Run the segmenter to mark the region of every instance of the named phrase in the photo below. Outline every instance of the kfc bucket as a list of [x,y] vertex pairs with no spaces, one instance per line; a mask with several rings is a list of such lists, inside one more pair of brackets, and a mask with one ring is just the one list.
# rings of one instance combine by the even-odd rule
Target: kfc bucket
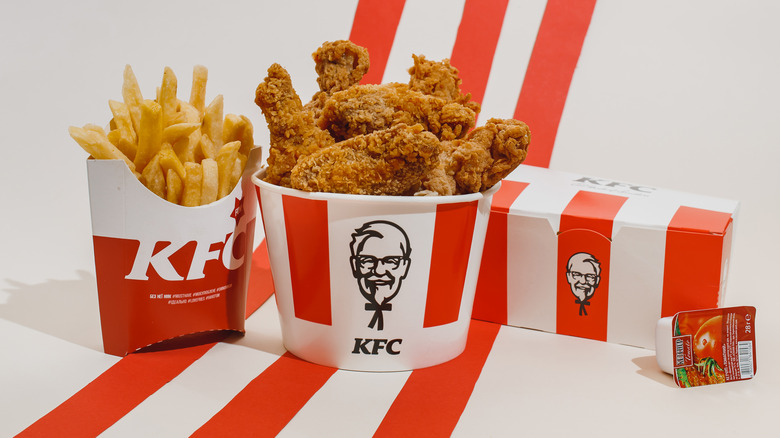
[[440,364],[459,355],[465,346],[492,195],[501,184],[481,193],[450,196],[377,196],[306,192],[266,183],[262,170],[252,178],[256,186],[266,235],[285,348],[298,357],[319,364],[351,370],[378,371],[408,370]]

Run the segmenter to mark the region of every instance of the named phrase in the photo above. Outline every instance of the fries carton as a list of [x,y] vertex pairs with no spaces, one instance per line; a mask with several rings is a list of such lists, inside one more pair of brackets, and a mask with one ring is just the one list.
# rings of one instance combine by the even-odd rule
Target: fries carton
[[475,318],[516,326],[653,349],[655,324],[659,318],[673,315],[679,311],[718,307],[722,304],[738,202],[522,165],[503,181],[502,189],[494,195],[473,314]]
[[323,365],[347,369],[369,371],[409,370],[438,364],[454,358],[464,350],[492,196],[497,186],[485,192],[466,195],[401,197],[310,193],[282,187],[263,182],[262,172],[254,177],[260,201],[285,348],[300,358]]
[[256,215],[256,197],[250,177],[258,168],[261,148],[255,148],[250,155],[240,183],[225,197],[209,204],[196,207],[186,207],[174,204],[160,198],[143,185],[122,160],[87,160],[96,272],[104,349],[106,353],[122,356],[153,344],[187,335],[221,330],[244,331],[246,292],[251,263]]

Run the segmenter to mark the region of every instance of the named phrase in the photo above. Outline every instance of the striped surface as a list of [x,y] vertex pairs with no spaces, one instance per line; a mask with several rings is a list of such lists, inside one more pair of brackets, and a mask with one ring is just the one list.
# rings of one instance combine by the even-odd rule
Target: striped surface
[[[121,359],[64,402],[22,431],[20,437],[52,436],[64,433],[68,436],[122,436],[143,431],[153,434],[164,431],[166,436],[218,437],[223,436],[295,436],[295,430],[306,430],[306,424],[295,420],[300,410],[316,417],[318,404],[325,403],[331,415],[339,413],[346,423],[331,424],[333,435],[349,430],[349,416],[363,409],[375,422],[353,421],[354,431],[359,436],[376,432],[377,436],[394,436],[400,430],[412,431],[423,426],[427,436],[446,436],[452,432],[467,402],[500,327],[500,325],[473,320],[465,352],[453,361],[437,366],[410,372],[386,373],[357,373],[311,364],[286,353],[279,356],[229,343],[208,344],[175,350],[130,355]],[[362,387],[375,384],[376,397],[382,403],[373,411],[369,406],[349,406],[354,400],[343,400],[338,390],[329,387]],[[198,412],[176,412],[168,407],[188,389],[194,393],[189,396],[202,397]],[[253,281],[251,302],[257,302],[269,297],[268,290]],[[262,266],[268,255],[263,244],[254,253]],[[344,406],[328,406],[335,402]]]
[[[280,339],[271,335],[260,349],[248,338],[169,351],[138,354],[121,358],[25,428],[18,436],[129,436],[290,436],[300,436],[316,430],[319,436],[393,436],[422,433],[426,436],[446,436],[475,426],[460,420],[502,328],[496,324],[473,320],[466,350],[459,358],[443,365],[411,372],[371,374],[340,371],[303,362],[279,349]],[[565,98],[596,0],[571,8],[559,0],[542,1],[468,0],[453,3],[449,9],[432,11],[427,1],[359,1],[356,5],[350,38],[369,49],[373,66],[363,82],[404,81],[411,53],[422,53],[431,59],[451,58],[463,73],[463,89],[484,105],[479,119],[545,113],[546,125],[535,138],[537,166],[548,165]],[[253,319],[273,315],[272,290],[264,241],[258,248],[253,262],[247,325],[251,328]],[[412,33],[429,25],[426,12],[437,12],[437,30],[431,38],[421,39]],[[177,400],[185,396],[197,409],[176,410]],[[357,387],[362,397],[354,397]],[[549,61],[555,52],[557,61]]]

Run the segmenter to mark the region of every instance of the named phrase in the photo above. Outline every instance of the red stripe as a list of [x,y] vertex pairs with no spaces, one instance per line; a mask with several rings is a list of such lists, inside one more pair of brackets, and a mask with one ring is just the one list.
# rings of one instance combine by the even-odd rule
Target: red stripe
[[255,250],[252,257],[252,262],[250,270],[250,276],[247,294],[246,313],[245,317],[247,318],[259,308],[275,291],[271,271],[266,239],[265,238]]
[[464,203],[441,204],[437,206],[427,296],[423,327],[430,327],[442,325],[457,321],[460,308],[473,238],[478,201]]
[[508,286],[508,259],[507,222],[509,209],[519,195],[530,184],[526,183],[504,180],[500,189],[494,195],[487,230],[472,316],[473,318],[507,324],[508,314],[507,296]]
[[664,269],[662,308],[662,316],[670,316],[680,311],[710,308],[717,307],[723,266],[725,237],[731,229],[732,219],[729,213],[698,209],[684,206],[679,208],[670,222],[667,230]]
[[328,231],[327,201],[307,199],[284,195],[282,199],[289,257],[293,301],[296,318],[327,325],[331,325],[331,304]]
[[[558,241],[556,327],[556,333],[606,341],[608,313],[608,304],[612,229],[614,218],[627,199],[626,197],[589,192],[579,191],[572,199],[562,213]],[[576,303],[577,298],[572,291],[568,280],[567,267],[571,257],[579,253],[585,253],[600,264],[600,270],[594,293],[585,306]],[[592,262],[581,262],[575,265],[577,272],[593,269]]]
[[481,103],[483,99],[508,3],[508,0],[466,0],[463,13],[451,57],[451,64],[457,67],[462,81],[461,88],[464,93],[470,92],[474,101]]
[[426,437],[445,437],[451,435],[471,395],[500,328],[498,324],[472,320],[470,326],[466,348],[460,356],[444,364],[413,371],[388,411],[375,434],[374,437],[401,437],[405,436]]
[[494,194],[491,206],[491,211],[503,214],[508,214],[512,205],[519,196],[530,184],[526,182],[519,182],[508,180],[501,181],[501,186],[498,191]]
[[289,353],[285,353],[234,397],[226,406],[194,433],[192,437],[272,437],[277,435],[295,415],[335,372],[337,369],[313,364],[297,358]]
[[23,431],[17,437],[94,437],[101,433],[178,375],[191,364],[202,356],[215,344],[211,343],[206,345],[149,353],[134,353],[123,358],[67,400]]
[[614,218],[622,206],[628,198],[621,196],[611,195],[585,191],[579,191],[571,200],[562,213],[560,227],[560,232],[576,229],[586,229],[594,231],[601,234],[610,240],[612,237],[612,230]]
[[367,73],[361,80],[361,84],[377,84],[381,83],[404,6],[405,0],[360,0],[357,6],[349,39],[356,44],[367,49],[370,57],[370,67]]
[[533,130],[533,149],[524,163],[531,165],[545,167],[549,165],[558,128],[571,81],[591,19],[596,0],[569,1],[565,0],[548,0],[527,69],[515,112],[514,118],[525,121]]
[[708,210],[684,206],[680,206],[670,222],[668,230],[675,231],[723,235],[732,221],[731,213]]

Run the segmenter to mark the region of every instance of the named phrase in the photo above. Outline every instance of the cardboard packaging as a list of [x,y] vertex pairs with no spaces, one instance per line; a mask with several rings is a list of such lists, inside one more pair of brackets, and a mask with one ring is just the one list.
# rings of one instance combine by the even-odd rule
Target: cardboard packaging
[[659,318],[673,315],[680,311],[718,307],[722,306],[738,202],[522,165],[503,181],[501,190],[494,195],[473,312],[474,318],[515,326],[653,349],[655,344],[655,325]]
[[298,357],[317,364],[360,371],[392,371],[416,369],[446,362],[462,353],[465,347],[492,196],[499,186],[482,193],[453,196],[375,196],[304,192],[263,182],[261,174],[255,177],[266,236],[285,348]]
[[251,153],[241,181],[228,196],[205,206],[185,207],[164,201],[142,185],[122,160],[87,160],[96,274],[104,352],[121,356],[160,342],[184,336],[220,330],[244,331],[246,295],[252,256],[257,201],[250,175],[257,171],[261,153],[260,148],[255,148]]

